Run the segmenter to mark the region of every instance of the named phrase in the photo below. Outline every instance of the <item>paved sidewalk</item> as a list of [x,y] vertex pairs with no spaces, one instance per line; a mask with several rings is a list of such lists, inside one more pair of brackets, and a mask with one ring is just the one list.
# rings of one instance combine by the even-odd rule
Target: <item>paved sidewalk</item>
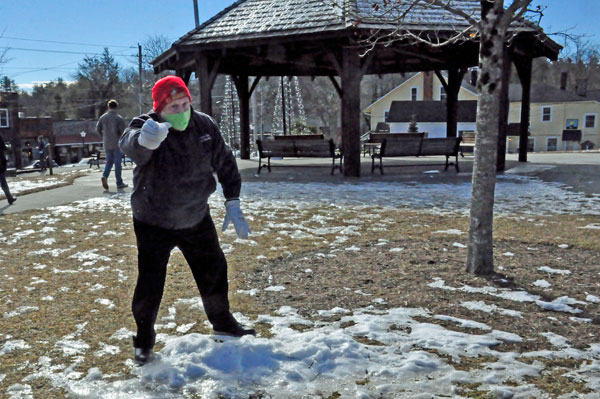
[[[600,195],[600,151],[584,152],[528,153],[528,163],[518,163],[511,169],[504,173],[510,173],[533,176],[547,182],[551,182],[564,184],[570,187],[572,191],[581,192],[590,195]],[[507,154],[507,161],[517,160],[519,155],[513,154]]]
[[104,190],[100,181],[102,174],[100,171],[76,179],[74,184],[54,189],[41,191],[24,195],[16,195],[17,200],[12,206],[5,200],[0,201],[0,214],[7,214],[21,212],[34,209],[42,209],[48,207],[62,205],[76,201],[92,198],[112,195],[118,192],[130,192],[132,187],[132,168],[123,169],[122,175],[124,182],[130,186],[122,190],[117,190],[113,171],[109,177],[109,190]]
[[[258,159],[237,161],[244,182],[279,182],[283,181],[302,183],[316,182],[338,184],[358,184],[366,182],[404,182],[434,184],[454,184],[470,182],[472,178],[473,157],[466,157],[459,160],[460,172],[456,173],[452,167],[445,171],[443,165],[444,159],[440,157],[386,159],[384,165],[385,174],[381,175],[378,171],[371,173],[371,162],[369,158],[363,157],[361,167],[361,178],[345,177],[338,171],[331,175],[331,161],[326,159],[296,159],[272,160],[272,173],[265,168],[257,175]],[[562,183],[579,192],[600,195],[600,152],[560,153],[528,154],[528,163],[518,163],[516,154],[507,154],[507,174],[529,176],[538,178],[544,181]],[[123,168],[123,180],[130,186],[122,190],[117,190],[113,171],[109,179],[109,191],[104,190],[100,184],[101,171],[76,179],[73,185],[19,196],[17,201],[10,207],[5,199],[0,202],[0,214],[7,214],[66,204],[74,201],[131,192],[133,168]]]

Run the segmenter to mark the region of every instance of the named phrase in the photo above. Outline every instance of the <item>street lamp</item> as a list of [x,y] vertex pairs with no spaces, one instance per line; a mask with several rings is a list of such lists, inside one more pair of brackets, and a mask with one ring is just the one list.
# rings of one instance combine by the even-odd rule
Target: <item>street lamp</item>
[[85,131],[81,131],[80,134],[82,138],[82,159],[84,155],[85,141],[86,133]]

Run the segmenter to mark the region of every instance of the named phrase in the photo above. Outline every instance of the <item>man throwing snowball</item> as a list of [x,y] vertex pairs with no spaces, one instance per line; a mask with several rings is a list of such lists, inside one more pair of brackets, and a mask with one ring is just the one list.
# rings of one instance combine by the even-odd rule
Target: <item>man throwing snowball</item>
[[132,120],[120,139],[120,149],[136,163],[133,175],[133,188],[131,198],[134,228],[138,249],[138,277],[132,303],[132,309],[137,327],[137,334],[134,338],[135,360],[139,365],[152,361],[155,338],[154,326],[164,290],[167,265],[172,248],[178,247],[188,263],[200,293],[206,314],[216,333],[239,337],[248,334],[255,334],[255,330],[243,328],[230,313],[228,297],[227,262],[219,244],[217,233],[211,217],[207,200],[216,189],[215,172],[224,192],[226,213],[223,232],[232,221],[238,237],[246,239],[250,230],[240,208],[241,179],[234,156],[224,141],[214,120],[208,116],[192,109],[190,92],[181,78],[169,75],[157,81],[152,90],[153,110]]

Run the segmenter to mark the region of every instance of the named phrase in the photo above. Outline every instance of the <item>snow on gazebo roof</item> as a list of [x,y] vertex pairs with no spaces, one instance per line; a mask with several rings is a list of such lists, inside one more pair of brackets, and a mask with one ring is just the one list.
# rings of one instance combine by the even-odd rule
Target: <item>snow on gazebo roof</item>
[[[402,21],[402,27],[417,30],[431,30],[454,31],[464,29],[470,25],[466,19],[441,8],[422,6],[409,7],[410,1],[401,2],[384,8],[381,1],[371,0],[239,0],[179,39],[174,45],[190,45],[208,43],[215,41],[228,41],[323,32],[332,32],[344,30],[350,27],[361,29],[393,29],[398,27],[398,20]],[[451,5],[477,21],[480,17],[480,0],[452,0]],[[528,30],[542,30],[531,24],[526,24]],[[381,5],[374,9],[374,3]]]

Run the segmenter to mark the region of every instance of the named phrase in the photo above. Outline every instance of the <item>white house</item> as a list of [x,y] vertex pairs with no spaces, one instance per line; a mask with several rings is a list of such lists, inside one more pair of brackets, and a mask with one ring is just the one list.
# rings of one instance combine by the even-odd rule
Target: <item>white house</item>
[[[442,101],[392,101],[386,120],[390,128],[390,133],[403,133],[408,132],[409,125],[413,119],[417,122],[417,128],[419,132],[425,132],[428,138],[446,137],[446,130],[447,126],[446,117],[446,104]],[[471,100],[469,101],[459,101],[457,109],[457,121],[458,119],[457,131],[476,131],[476,119],[477,101]]]
[[[433,72],[420,72],[406,75],[406,79],[395,88],[367,107],[363,112],[370,117],[371,131],[375,131],[378,123],[384,122],[389,125],[391,133],[402,133],[407,131],[413,115],[416,119],[419,131],[428,133],[428,137],[446,137],[446,117],[445,102],[446,94],[442,84]],[[476,104],[477,96],[475,87],[463,80],[458,96],[459,103],[458,108],[458,131],[465,130],[475,131],[475,116],[473,104]],[[446,75],[442,73],[446,79]]]
[[[598,92],[580,93],[586,96],[574,94],[558,87],[532,85],[531,91],[530,122],[530,135],[528,139],[528,151],[564,151],[597,148],[600,144],[600,125],[598,121],[600,113],[600,96]],[[510,85],[509,96],[510,103],[509,124],[518,123],[520,119],[521,105],[521,85]],[[518,151],[520,137],[508,136],[507,151],[512,152]]]
[[[528,145],[528,151],[556,151],[598,148],[600,144],[600,91],[579,92],[580,96],[567,91],[565,87],[538,86],[533,85],[531,89],[530,122]],[[428,137],[446,137],[446,123],[445,96],[442,84],[432,72],[420,72],[408,75],[402,83],[365,109],[364,113],[370,117],[371,131],[375,131],[377,124],[383,122],[388,123],[391,133],[400,133],[407,132],[413,114],[417,123],[419,131],[428,133]],[[463,81],[458,96],[458,131],[476,131],[475,118],[476,103],[478,96],[474,84],[477,77],[469,76],[471,82]],[[509,90],[509,121],[507,143],[507,152],[517,152],[519,147],[519,130],[522,88],[520,84],[511,84]]]

